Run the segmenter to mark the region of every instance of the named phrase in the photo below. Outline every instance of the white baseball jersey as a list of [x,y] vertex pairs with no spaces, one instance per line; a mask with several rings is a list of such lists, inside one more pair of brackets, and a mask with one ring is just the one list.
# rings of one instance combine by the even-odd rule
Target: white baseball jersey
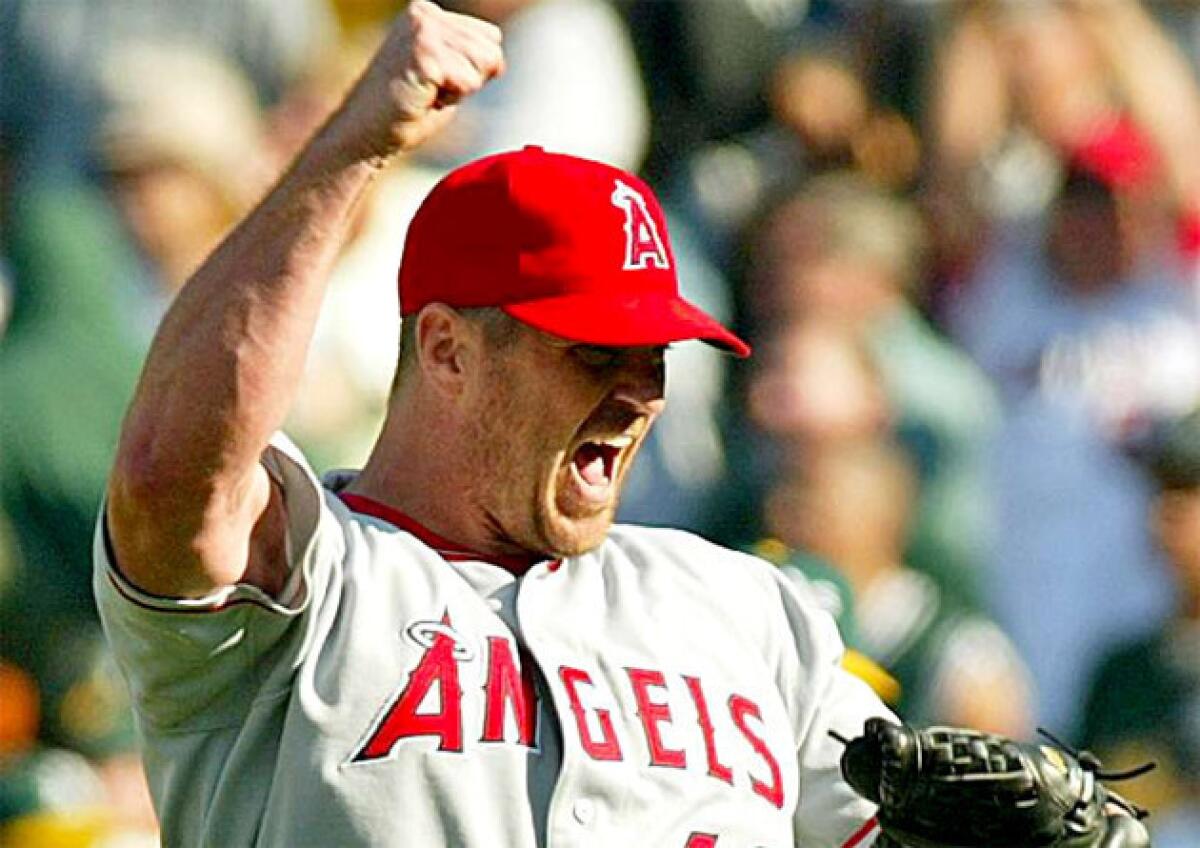
[[615,525],[600,548],[581,556],[513,570],[461,551],[387,508],[323,488],[293,445],[277,437],[263,462],[286,495],[291,580],[278,598],[241,584],[196,601],[151,596],[125,581],[111,560],[101,520],[95,547],[95,590],[105,628],[131,685],[149,780],[167,846],[574,846],[698,848],[868,846],[877,834],[872,809],[840,778],[840,745],[827,731],[858,736],[868,716],[890,714],[865,685],[839,668],[842,646],[832,621],[771,565],[679,531]]

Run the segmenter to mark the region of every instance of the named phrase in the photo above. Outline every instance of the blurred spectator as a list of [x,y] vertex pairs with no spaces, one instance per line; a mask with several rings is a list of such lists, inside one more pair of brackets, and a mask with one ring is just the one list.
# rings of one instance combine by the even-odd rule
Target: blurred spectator
[[[740,476],[765,489],[742,508],[758,510],[762,515],[734,514],[732,523],[737,531],[724,531],[756,554],[775,563],[835,619],[844,642],[850,650],[861,649],[853,589],[838,567],[800,548],[785,516],[776,510],[781,504],[771,496],[778,482],[799,473],[805,456],[861,439],[871,439],[889,431],[892,421],[876,368],[864,344],[846,328],[812,320],[797,320],[778,328],[757,343],[753,373],[747,391],[746,413],[753,426],[737,444]],[[872,661],[851,654],[850,669],[868,682],[885,701],[894,707],[899,697],[899,684]]]
[[88,565],[94,522],[126,397],[134,385],[145,336],[129,331],[143,310],[140,291],[132,283],[136,261],[111,208],[99,193],[80,185],[29,185],[13,202],[8,242],[17,286],[10,329],[0,343],[0,511],[9,519],[16,551],[16,570],[0,595],[0,655],[17,661],[36,674],[49,632],[70,631],[78,620],[94,618]]
[[1092,674],[1080,737],[1083,744],[1103,758],[1108,769],[1125,769],[1150,759],[1158,762],[1158,770],[1134,781],[1121,791],[1155,811],[1150,821],[1156,844],[1180,848],[1200,843],[1200,410],[1170,424],[1151,443],[1145,459],[1156,489],[1149,516],[1158,543],[1169,567],[1175,593],[1173,616],[1144,636],[1112,646]]
[[770,533],[763,521],[763,503],[771,483],[800,465],[806,453],[817,445],[889,432],[893,426],[892,412],[880,383],[877,367],[859,336],[845,327],[803,317],[772,328],[770,332],[754,337],[755,352],[746,381],[744,407],[730,425],[732,430],[728,440],[730,478],[708,519],[707,532],[728,544],[751,547]]
[[[6,622],[2,642],[27,640],[27,650],[39,651],[38,631],[52,626],[57,615],[92,617],[89,563],[94,514],[104,486],[119,421],[145,349],[169,296],[245,204],[246,168],[255,161],[254,134],[243,131],[245,120],[219,63],[181,50],[168,59],[156,51],[133,51],[120,58],[105,81],[116,103],[99,137],[117,208],[84,184],[43,180],[29,183],[13,197],[9,244],[16,285],[12,323],[0,346],[0,395],[5,413],[0,419],[5,449],[0,456],[0,503],[12,522],[22,565],[4,605],[20,622]],[[153,73],[169,67],[173,74]]]
[[982,477],[984,452],[995,426],[996,406],[986,380],[965,355],[937,334],[909,303],[923,278],[921,259],[924,234],[918,215],[908,203],[891,197],[857,177],[837,174],[820,178],[773,210],[755,240],[745,291],[745,313],[756,338],[773,325],[802,319],[844,328],[865,339],[881,380],[887,404],[894,412],[894,423],[916,462],[919,476],[918,505],[906,561],[973,596],[988,532],[989,509]]
[[937,169],[935,178],[953,182],[988,215],[1003,219],[1026,216],[1047,207],[1059,169],[1058,151],[1070,148],[1094,129],[1110,122],[1116,108],[1107,88],[1108,78],[1098,54],[1064,3],[984,3],[965,6],[944,42],[930,104],[931,143]]
[[106,111],[93,143],[112,198],[157,288],[172,294],[214,246],[229,225],[260,195],[266,185],[262,117],[248,82],[242,74],[219,55],[205,50],[134,43],[103,65],[98,83]]
[[889,432],[894,423],[877,364],[859,335],[851,328],[810,317],[796,319],[775,328],[761,341],[747,395],[747,411],[751,421],[771,438],[777,453],[761,471],[768,477],[775,471],[787,472],[801,466],[808,452],[826,444],[876,437]]
[[[739,446],[746,455],[742,473],[764,487],[764,493],[746,506],[762,512],[752,519],[739,513],[732,518],[738,532],[728,534],[756,554],[774,563],[833,617],[848,649],[842,664],[869,684],[891,706],[899,704],[900,686],[893,676],[862,652],[854,590],[841,568],[803,547],[793,528],[798,515],[779,497],[781,481],[800,475],[809,456],[842,450],[843,446],[885,437],[893,423],[877,370],[865,344],[848,328],[803,318],[773,329],[771,334],[758,342],[753,373],[747,392],[747,416],[753,424]],[[759,533],[753,541],[746,533]]]
[[828,34],[807,40],[781,58],[766,86],[769,119],[755,129],[701,148],[688,159],[680,204],[699,222],[707,236],[706,246],[723,268],[732,262],[731,254],[749,222],[764,208],[802,187],[811,178],[834,171],[853,170],[883,188],[900,189],[913,185],[921,153],[916,134],[902,116],[874,104],[859,68],[854,46],[845,35]]
[[949,281],[958,286],[986,245],[989,224],[1034,220],[1049,208],[1062,175],[1072,163],[1082,163],[1124,189],[1122,201],[1133,213],[1126,217],[1143,239],[1182,236],[1178,246],[1196,255],[1196,211],[1200,197],[1200,162],[1194,154],[1200,139],[1200,100],[1193,75],[1185,60],[1137,0],[1096,3],[1083,0],[1066,0],[1056,3],[987,3],[964,6],[943,46],[930,104],[932,161],[929,197],[938,217],[939,253],[950,258]]
[[[255,169],[260,141],[257,108],[245,82],[219,58],[182,48],[167,52],[149,46],[131,48],[103,68],[96,83],[109,104],[92,145],[102,167],[107,194],[77,180],[43,178],[26,180],[13,195],[6,236],[15,282],[12,322],[0,345],[0,437],[0,510],[10,519],[18,556],[13,575],[0,592],[0,656],[32,674],[40,694],[42,743],[0,776],[6,790],[48,782],[48,799],[57,791],[42,762],[65,762],[59,748],[89,757],[92,778],[104,792],[105,813],[86,827],[154,832],[142,770],[134,752],[124,684],[106,662],[92,604],[89,563],[96,511],[104,488],[119,422],[155,326],[171,295],[262,185]],[[4,828],[15,839],[46,838],[68,824],[57,816],[43,822],[40,801]]]
[[952,590],[939,586],[931,577],[906,567],[901,559],[916,494],[915,475],[902,450],[882,438],[870,438],[823,444],[807,454],[802,466],[780,480],[766,501],[767,524],[783,542],[826,559],[841,570],[853,588],[860,648],[896,676],[900,686],[897,709],[909,722],[965,725],[1022,738],[1031,730],[1031,694],[1028,674],[1011,643],[997,626]]
[[713,3],[698,3],[687,0],[620,0],[633,38],[651,108],[652,145],[644,171],[654,185],[669,186],[679,177],[678,166],[701,145],[749,130],[767,117],[763,94],[773,66],[786,48],[787,40],[804,19],[810,7],[808,0],[725,0]]
[[[967,79],[998,95],[1020,94],[1025,125],[1062,176],[1041,217],[1028,210],[971,237],[975,261],[949,312],[955,334],[994,380],[1006,410],[990,473],[997,504],[997,540],[987,569],[993,609],[1028,659],[1038,684],[1040,721],[1063,728],[1076,721],[1086,670],[1106,646],[1143,630],[1167,613],[1169,592],[1141,520],[1148,495],[1145,483],[1123,451],[1151,419],[1187,408],[1200,381],[1200,333],[1181,255],[1177,229],[1196,193],[1194,145],[1200,144],[1200,101],[1187,68],[1136,2],[1057,4],[1013,11],[990,37],[981,29],[976,49],[1000,43],[994,69]],[[942,139],[951,160],[980,141],[967,131],[965,139]],[[955,94],[964,109],[972,92],[964,88]],[[962,120],[945,128],[970,129]],[[1182,155],[1190,136],[1193,153]]]
[[[1044,690],[1041,720],[1060,727],[1071,722],[1083,671],[1106,642],[1137,632],[1165,614],[1167,596],[1141,522],[1147,494],[1144,483],[1122,453],[1122,440],[1137,433],[1149,416],[1175,409],[1197,385],[1197,335],[1184,289],[1151,266],[1134,275],[1109,276],[1123,242],[1112,226],[1111,206],[1094,185],[1067,187],[1049,249],[1061,255],[1039,256],[1029,243],[1004,250],[987,262],[959,307],[958,334],[998,383],[1007,411],[991,467],[999,527],[988,578],[994,607],[1025,651]],[[1084,274],[1068,277],[1063,274],[1073,261]]]
[[238,67],[253,83],[256,103],[274,103],[294,77],[334,34],[334,21],[324,0],[239,0],[235,2],[199,3],[185,0],[29,0],[1,0],[0,9],[0,133],[12,142],[11,156],[23,179],[32,171],[77,173],[89,154],[96,125],[105,113],[97,85],[104,67],[134,44],[153,44],[163,48],[215,52]]

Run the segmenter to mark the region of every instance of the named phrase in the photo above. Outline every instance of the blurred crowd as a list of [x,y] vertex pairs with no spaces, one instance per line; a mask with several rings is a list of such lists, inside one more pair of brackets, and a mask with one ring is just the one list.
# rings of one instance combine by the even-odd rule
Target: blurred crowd
[[[508,73],[467,104],[441,137],[393,166],[374,187],[336,269],[288,430],[321,469],[361,463],[381,421],[398,343],[395,278],[408,218],[440,175],[475,156],[532,143],[613,163],[645,175],[666,205],[685,296],[736,326],[756,352],[743,363],[694,343],[672,349],[667,411],[643,451],[622,503],[623,520],[681,526],[766,557],[799,578],[838,620],[850,650],[845,661],[910,721],[965,724],[1029,739],[1039,725],[1119,769],[1154,759],[1160,768],[1125,785],[1129,796],[1151,807],[1156,846],[1200,846],[1200,0],[447,0],[444,5],[494,20],[504,28]],[[122,413],[159,317],[192,268],[264,191],[357,75],[402,0],[0,0],[0,846],[154,846],[155,824],[136,753],[126,690],[105,653],[89,590],[95,520]]]

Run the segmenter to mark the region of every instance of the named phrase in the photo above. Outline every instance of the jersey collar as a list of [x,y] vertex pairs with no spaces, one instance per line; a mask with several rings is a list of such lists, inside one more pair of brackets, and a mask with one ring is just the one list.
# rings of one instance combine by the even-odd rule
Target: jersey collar
[[337,495],[354,512],[383,520],[414,536],[434,550],[448,562],[479,561],[491,563],[519,576],[540,562],[546,561],[547,557],[533,554],[501,555],[485,554],[469,549],[434,532],[400,510],[363,495],[342,492]]

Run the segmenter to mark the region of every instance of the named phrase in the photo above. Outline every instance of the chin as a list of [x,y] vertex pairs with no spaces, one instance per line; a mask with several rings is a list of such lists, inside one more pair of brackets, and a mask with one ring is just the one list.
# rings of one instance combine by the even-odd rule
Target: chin
[[613,523],[615,511],[615,505],[593,516],[577,519],[568,518],[560,514],[545,518],[543,525],[543,536],[546,541],[549,553],[559,557],[577,556],[593,550],[601,545]]

